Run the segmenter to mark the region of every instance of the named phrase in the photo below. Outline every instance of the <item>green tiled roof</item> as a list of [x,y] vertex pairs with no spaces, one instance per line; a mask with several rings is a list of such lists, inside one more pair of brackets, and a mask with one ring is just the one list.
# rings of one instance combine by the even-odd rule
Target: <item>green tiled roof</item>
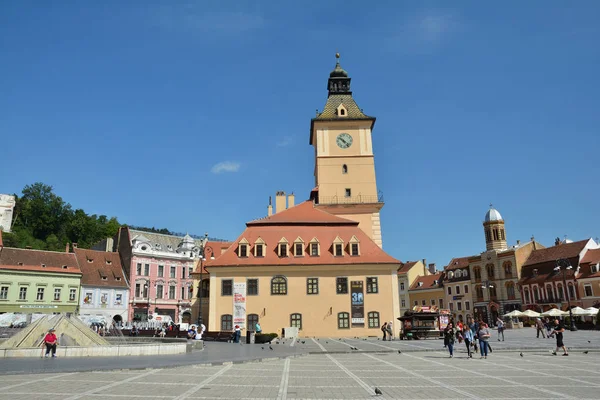
[[[366,119],[364,120],[375,119],[372,117],[368,116],[363,113],[356,103],[351,94],[347,93],[348,94],[333,94],[329,96],[323,111],[317,115],[314,119],[317,120],[348,119]],[[337,116],[337,109],[342,102],[347,111],[347,116],[341,117]]]

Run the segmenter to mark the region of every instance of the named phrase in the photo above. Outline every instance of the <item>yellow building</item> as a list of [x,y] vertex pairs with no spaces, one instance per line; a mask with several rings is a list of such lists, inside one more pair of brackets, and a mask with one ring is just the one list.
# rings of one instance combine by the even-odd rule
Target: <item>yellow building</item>
[[435,306],[441,309],[444,308],[444,290],[442,285],[443,273],[439,272],[439,273],[423,276],[418,276],[409,289],[409,297],[413,310],[416,306],[421,307],[430,307]]
[[315,156],[314,174],[316,187],[313,194],[314,202],[321,208],[330,213],[359,222],[359,227],[381,247],[382,239],[380,220],[380,211],[383,206],[383,198],[377,188],[372,140],[372,130],[376,118],[364,114],[355,102],[350,89],[351,79],[339,63],[339,53],[337,63],[328,80],[328,96],[324,109],[311,120],[310,136],[309,143],[314,146]]
[[399,299],[400,303],[400,312],[402,316],[407,311],[412,310],[412,304],[410,301],[409,290],[413,282],[420,276],[430,275],[430,271],[425,267],[425,260],[421,261],[409,261],[402,263],[397,272],[398,276]]
[[450,317],[457,321],[467,321],[473,316],[473,304],[469,263],[469,257],[462,257],[458,258],[453,258],[450,262],[444,269],[444,286],[446,305],[450,312]]
[[245,230],[225,252],[211,260],[212,253],[207,252],[206,268],[210,275],[208,326],[209,331],[229,331],[236,325],[253,330],[259,320],[264,332],[280,333],[282,328],[298,327],[301,336],[326,336],[347,337],[377,335],[384,321],[394,321],[399,317],[397,272],[400,262],[388,255],[358,227],[358,222],[340,218],[316,208],[311,200],[265,218],[247,223]]

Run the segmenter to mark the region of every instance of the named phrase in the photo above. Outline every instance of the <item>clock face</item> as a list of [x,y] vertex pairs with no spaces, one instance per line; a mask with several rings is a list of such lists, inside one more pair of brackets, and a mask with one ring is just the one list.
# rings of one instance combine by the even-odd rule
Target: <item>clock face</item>
[[352,136],[346,133],[342,133],[337,136],[336,141],[337,145],[341,148],[344,149],[349,148],[352,144],[353,141]]

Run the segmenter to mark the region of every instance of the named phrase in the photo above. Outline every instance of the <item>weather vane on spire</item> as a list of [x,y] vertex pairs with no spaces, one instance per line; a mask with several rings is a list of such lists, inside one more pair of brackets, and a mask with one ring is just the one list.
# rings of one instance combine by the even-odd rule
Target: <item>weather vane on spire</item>
[[493,204],[491,202],[489,206],[490,208],[491,210],[493,208]]

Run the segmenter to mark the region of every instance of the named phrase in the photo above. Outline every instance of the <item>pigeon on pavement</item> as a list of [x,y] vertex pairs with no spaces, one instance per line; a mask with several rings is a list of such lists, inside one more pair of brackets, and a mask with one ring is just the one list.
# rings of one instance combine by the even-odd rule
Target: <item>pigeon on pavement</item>
[[398,354],[401,354],[402,353],[401,350],[398,350]]
[[588,351],[584,351],[583,354],[587,354],[590,352]]
[[520,356],[520,357],[524,357],[523,353],[521,351]]
[[273,347],[271,346],[268,347],[270,348],[268,349],[273,350]]
[[375,394],[378,395],[378,396],[383,394],[376,386],[375,388]]

